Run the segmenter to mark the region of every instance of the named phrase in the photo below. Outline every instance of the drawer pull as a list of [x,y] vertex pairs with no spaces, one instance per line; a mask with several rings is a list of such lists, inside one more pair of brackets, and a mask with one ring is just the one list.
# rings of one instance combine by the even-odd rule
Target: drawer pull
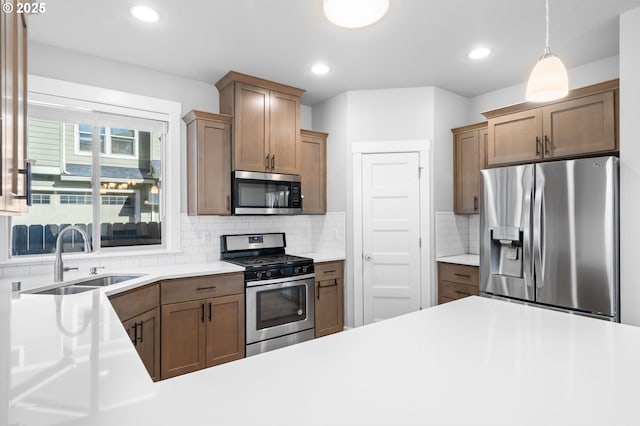
[[212,302],[210,302],[209,305],[209,322],[212,322]]
[[195,290],[197,291],[202,291],[207,290],[216,289],[216,286],[211,286],[207,287],[200,287]]
[[205,321],[205,303],[201,304],[201,320],[203,324]]
[[329,270],[327,271],[323,271],[324,274],[332,273],[336,273],[338,271],[336,270]]
[[334,283],[329,284],[325,284],[319,283],[318,287],[322,288],[329,287],[337,286],[337,281],[332,282]]
[[142,320],[139,324],[135,324],[138,325],[138,329],[140,330],[140,333],[138,337],[137,335],[137,341],[141,343],[143,343],[143,324]]
[[455,293],[460,295],[467,296],[471,296],[471,294],[467,292],[457,291],[459,290],[454,290]]
[[455,276],[458,276],[467,278],[471,278],[471,275],[469,274],[454,273]]

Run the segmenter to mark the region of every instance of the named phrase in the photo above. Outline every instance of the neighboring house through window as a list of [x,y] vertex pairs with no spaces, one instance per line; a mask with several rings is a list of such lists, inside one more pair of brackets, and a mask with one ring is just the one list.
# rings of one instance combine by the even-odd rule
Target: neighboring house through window
[[[120,93],[119,99],[130,99],[131,105],[107,105],[101,96],[108,100],[110,91],[58,81],[54,86],[58,96],[37,92],[30,95],[27,143],[28,157],[34,161],[32,169],[32,205],[26,214],[0,220],[10,229],[8,245],[11,256],[49,254],[55,252],[55,238],[63,228],[72,224],[85,229],[90,236],[94,249],[107,251],[143,246],[152,248],[175,249],[179,239],[179,185],[164,182],[166,170],[179,171],[179,129],[180,105],[174,102]],[[79,236],[72,232],[65,240],[64,251],[79,251],[83,248]],[[41,81],[50,85],[52,80],[35,77],[36,87]],[[63,90],[67,86],[73,93],[86,99],[77,99]],[[163,105],[159,112],[153,112],[158,104]],[[173,122],[173,131],[169,132],[168,122]],[[171,206],[167,207],[168,200],[177,200]],[[167,143],[170,138],[174,139],[170,147]],[[94,94],[96,99],[88,100]],[[180,181],[175,176],[173,182]]]

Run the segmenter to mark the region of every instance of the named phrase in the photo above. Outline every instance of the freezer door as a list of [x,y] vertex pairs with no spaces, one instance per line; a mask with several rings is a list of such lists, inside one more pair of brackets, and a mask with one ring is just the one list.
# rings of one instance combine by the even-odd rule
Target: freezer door
[[533,221],[534,243],[534,268],[537,302],[592,313],[617,317],[619,312],[618,209],[618,159],[614,157],[595,158],[553,162],[536,165],[536,184]]
[[534,291],[531,252],[531,206],[533,193],[534,165],[529,165],[482,170],[483,186],[480,214],[480,291],[486,294],[510,297],[530,301],[534,300]]

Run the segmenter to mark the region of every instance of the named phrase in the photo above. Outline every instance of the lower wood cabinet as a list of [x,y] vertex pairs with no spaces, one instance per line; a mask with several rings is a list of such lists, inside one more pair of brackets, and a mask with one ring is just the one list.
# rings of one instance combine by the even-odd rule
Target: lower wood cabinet
[[153,284],[110,297],[111,304],[115,310],[152,379],[156,381],[160,379],[160,327],[159,284]]
[[438,304],[440,304],[466,297],[479,294],[479,268],[475,266],[438,262]]
[[315,338],[342,331],[344,327],[344,290],[343,277],[344,261],[334,261],[315,264]]
[[165,379],[242,358],[245,354],[244,278],[242,273],[234,273],[163,281],[161,285],[161,316],[162,320],[161,371],[161,378]]

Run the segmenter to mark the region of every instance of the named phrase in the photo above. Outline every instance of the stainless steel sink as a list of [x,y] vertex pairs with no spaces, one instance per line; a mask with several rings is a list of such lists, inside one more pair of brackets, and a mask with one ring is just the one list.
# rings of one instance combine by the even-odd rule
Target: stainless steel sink
[[98,287],[107,286],[119,283],[137,278],[143,275],[104,275],[106,276],[94,277],[88,278],[77,282],[71,285],[74,286],[87,286]]
[[95,285],[94,287],[75,285],[68,286],[58,287],[46,290],[35,292],[32,294],[55,295],[64,295],[75,294],[84,292],[96,289]]
[[129,274],[125,275],[111,274],[95,277],[87,277],[86,279],[76,280],[75,282],[61,286],[39,291],[27,292],[33,294],[56,295],[65,295],[81,293],[101,287],[112,285],[141,277],[143,275],[135,275]]

